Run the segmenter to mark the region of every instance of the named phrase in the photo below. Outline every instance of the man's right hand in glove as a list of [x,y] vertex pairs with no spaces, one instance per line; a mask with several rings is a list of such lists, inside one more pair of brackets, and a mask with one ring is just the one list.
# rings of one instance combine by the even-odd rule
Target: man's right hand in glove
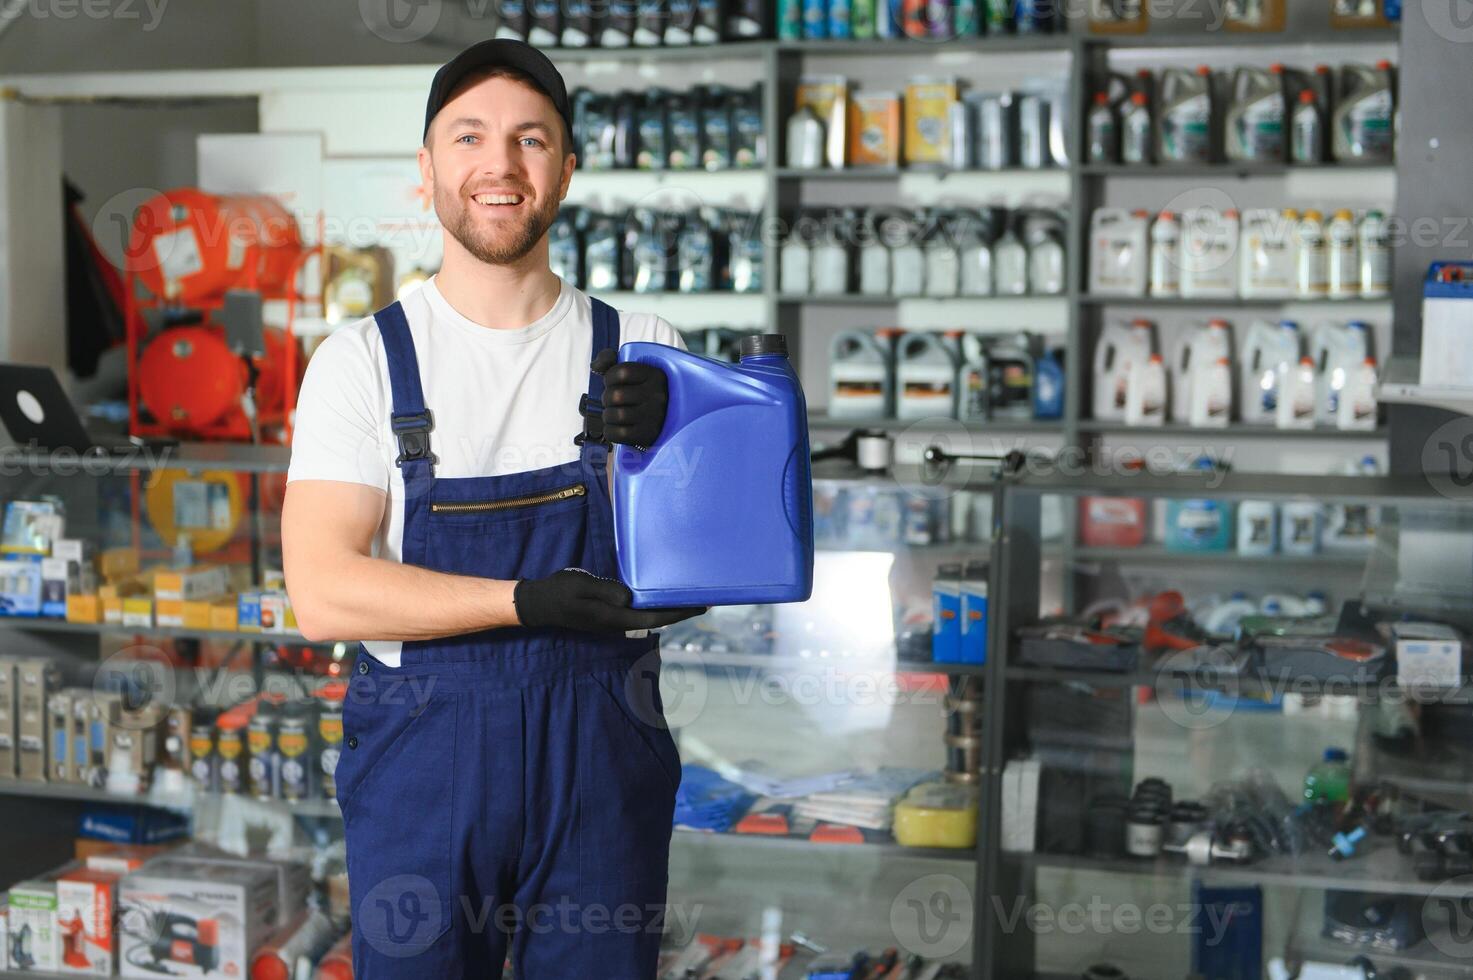
[[615,580],[598,577],[582,569],[565,569],[545,578],[518,580],[513,593],[513,602],[521,625],[531,628],[552,627],[600,633],[623,633],[627,631],[655,629],[703,614],[706,607],[631,609],[632,594],[624,584]]

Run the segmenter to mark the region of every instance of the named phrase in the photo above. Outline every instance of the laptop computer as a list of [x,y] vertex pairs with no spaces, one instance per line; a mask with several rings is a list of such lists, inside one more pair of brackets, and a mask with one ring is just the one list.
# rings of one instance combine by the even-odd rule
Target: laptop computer
[[0,420],[17,446],[43,450],[70,449],[80,454],[109,455],[130,453],[146,447],[157,448],[178,445],[178,440],[133,437],[117,434],[105,434],[89,431],[62,387],[53,369],[46,366],[0,363]]

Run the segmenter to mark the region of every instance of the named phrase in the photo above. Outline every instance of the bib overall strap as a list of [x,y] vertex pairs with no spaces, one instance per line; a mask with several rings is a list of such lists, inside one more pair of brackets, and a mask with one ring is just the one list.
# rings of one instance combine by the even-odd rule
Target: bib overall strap
[[438,460],[430,450],[430,432],[433,427],[432,413],[425,406],[416,354],[407,320],[400,303],[396,302],[373,315],[384,343],[392,393],[391,429],[398,443],[397,463],[403,476],[406,500],[420,500],[433,478],[433,466]]
[[[590,371],[588,391],[580,400],[579,411],[585,420],[584,431],[574,440],[587,454],[589,446],[602,442],[602,430],[601,417],[603,409],[602,396],[605,388],[601,374]],[[594,358],[604,349],[619,349],[620,331],[618,313],[614,308],[594,297],[590,297],[592,312],[592,338],[591,353]]]

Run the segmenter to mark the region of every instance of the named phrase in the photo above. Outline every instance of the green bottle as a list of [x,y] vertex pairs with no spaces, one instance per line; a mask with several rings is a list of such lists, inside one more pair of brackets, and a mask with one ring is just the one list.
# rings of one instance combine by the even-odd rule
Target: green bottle
[[1332,747],[1326,749],[1322,761],[1310,769],[1304,780],[1304,799],[1309,802],[1338,804],[1348,801],[1351,776],[1351,769],[1346,750]]
[[778,37],[782,40],[800,40],[803,36],[803,0],[779,0],[778,13]]
[[850,21],[851,36],[855,39],[873,39],[875,35],[875,8],[876,0],[851,0]]
[[1012,6],[1013,0],[978,0],[985,5],[986,33],[990,35],[1010,33],[1012,28]]

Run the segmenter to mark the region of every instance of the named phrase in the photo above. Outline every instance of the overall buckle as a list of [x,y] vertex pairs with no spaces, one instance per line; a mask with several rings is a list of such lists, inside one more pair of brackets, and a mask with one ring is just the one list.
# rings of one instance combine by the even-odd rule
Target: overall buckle
[[578,409],[584,421],[583,430],[574,437],[574,444],[581,447],[586,443],[605,445],[602,416],[603,408],[601,401],[585,393],[580,398]]
[[433,465],[439,461],[430,450],[429,434],[433,427],[432,413],[427,409],[421,412],[391,416],[391,427],[398,441],[400,451],[395,464],[402,465],[409,461],[427,460]]

